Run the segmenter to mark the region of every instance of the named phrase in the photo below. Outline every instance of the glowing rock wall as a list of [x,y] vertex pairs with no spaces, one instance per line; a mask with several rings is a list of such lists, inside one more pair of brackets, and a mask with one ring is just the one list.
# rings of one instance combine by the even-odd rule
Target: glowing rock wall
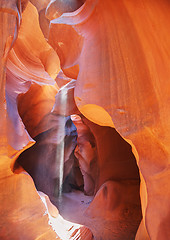
[[[97,175],[96,188],[97,193],[86,214],[96,217],[96,206],[103,207],[107,198],[112,199],[111,191],[116,188],[120,193],[123,207],[127,200],[122,194],[127,183],[123,186],[112,185],[109,181],[132,180],[139,181],[140,174],[140,194],[143,219],[136,235],[136,240],[155,239],[170,239],[169,225],[170,217],[170,190],[169,186],[170,174],[169,170],[170,142],[170,106],[170,85],[168,81],[170,74],[169,66],[170,62],[169,56],[170,42],[169,28],[170,16],[170,2],[166,0],[147,0],[143,1],[127,0],[102,0],[68,1],[40,1],[0,0],[0,7],[0,132],[0,179],[1,183],[0,208],[1,217],[0,224],[0,239],[18,239],[22,234],[22,239],[56,239],[56,234],[48,224],[48,217],[43,215],[45,209],[32,181],[31,177],[24,173],[22,168],[17,168],[15,161],[21,153],[35,143],[34,138],[54,125],[55,115],[65,117],[75,113],[81,115],[95,137],[97,146],[99,175]],[[128,161],[107,161],[112,154],[112,142],[117,143],[119,136],[123,138],[120,145],[125,146],[124,139],[131,145],[134,156],[128,157]],[[108,211],[114,210],[108,206],[105,211],[100,212],[102,216],[109,216]],[[64,102],[64,109],[59,107],[63,104],[61,100],[66,91],[68,95]],[[130,183],[126,189],[127,194],[134,188]],[[69,83],[59,91],[59,86],[64,85],[64,80]],[[101,136],[107,132],[106,142]],[[20,230],[24,228],[28,230],[24,233]],[[132,150],[125,150],[125,155]],[[133,195],[130,201],[135,202]],[[18,171],[13,173],[10,169]],[[120,214],[118,210],[114,214]],[[10,224],[11,230],[7,230]],[[107,235],[103,239],[109,239]],[[117,138],[112,137],[115,133]],[[109,191],[108,196],[105,190]],[[57,85],[58,80],[61,85]]]

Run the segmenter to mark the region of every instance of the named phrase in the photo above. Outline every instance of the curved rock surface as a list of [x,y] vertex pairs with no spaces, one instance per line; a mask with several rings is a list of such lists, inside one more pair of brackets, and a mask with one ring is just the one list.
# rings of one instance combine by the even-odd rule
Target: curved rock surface
[[[151,239],[166,239],[169,234],[168,226],[169,212],[169,197],[170,193],[167,187],[169,180],[169,106],[169,84],[167,80],[169,77],[169,60],[168,51],[170,42],[167,34],[169,23],[169,17],[168,13],[170,5],[167,1],[158,1],[155,5],[152,0],[135,2],[133,1],[97,1],[87,0],[83,7],[77,12],[64,15],[59,18],[52,21],[51,31],[56,28],[52,25],[63,25],[70,26],[70,35],[74,28],[83,38],[83,47],[80,51],[77,60],[80,69],[75,90],[75,99],[79,109],[88,119],[98,124],[113,127],[115,126],[119,133],[131,143],[140,170],[141,178],[141,195],[144,220],[148,232]],[[73,66],[76,61],[72,61]],[[159,192],[158,188],[163,190]],[[159,207],[163,204],[164,207]]]
[[[31,177],[24,173],[19,174],[15,174],[11,173],[2,177],[2,172],[0,183],[1,191],[0,200],[1,204],[0,209],[1,214],[0,225],[0,238],[4,240],[8,240],[12,239],[17,240],[21,238],[24,239],[45,239],[49,240],[54,239],[60,239],[49,225],[48,222],[49,220],[47,215],[45,215],[45,208],[38,195]],[[2,156],[1,159],[1,171],[5,169],[2,166]],[[3,159],[7,162],[11,161],[7,158],[3,157]]]
[[[104,219],[101,222],[101,226],[103,229],[103,233],[98,235],[95,228],[94,232],[98,239],[102,238],[103,239],[114,240],[118,239],[123,240],[130,239],[134,239],[139,224],[142,216],[140,208],[139,188],[138,184],[134,181],[106,181],[100,188],[92,202],[86,210],[84,214],[96,221],[100,219]],[[107,230],[110,228],[111,232]]]
[[[50,154],[57,150],[52,148],[63,139],[64,129],[70,114],[79,114],[90,131],[94,136],[96,147],[96,153],[90,145],[90,141],[77,124],[78,137],[75,155],[80,159],[79,164],[81,170],[84,175],[90,172],[90,177],[84,179],[84,185],[85,191],[91,194],[96,193],[93,201],[88,208],[89,220],[95,218],[107,218],[109,229],[115,237],[130,240],[136,236],[136,240],[168,240],[170,235],[169,228],[170,215],[169,164],[170,147],[169,101],[170,91],[168,79],[170,75],[169,66],[170,61],[169,56],[170,42],[169,27],[170,17],[169,13],[170,7],[169,0],[141,0],[137,1],[129,0],[89,0],[83,1],[71,0],[67,1],[53,0],[36,1],[32,0],[0,0],[0,135],[0,172],[1,190],[0,209],[2,214],[0,235],[2,239],[17,239],[21,237],[25,239],[55,239],[57,235],[48,224],[47,216],[42,216],[45,209],[30,177],[20,172],[24,171],[14,161],[34,149],[35,163],[39,159],[49,159],[43,164],[38,164],[40,171],[52,169],[49,174],[52,178],[54,171],[64,165],[49,166]],[[65,159],[69,159],[64,177],[68,176],[75,160],[72,152],[76,145],[74,133],[69,144]],[[93,236],[85,227],[81,235],[75,235],[75,238],[86,239],[86,229],[90,240]],[[103,231],[99,237],[93,228],[98,239],[110,240],[108,232]],[[136,234],[140,219],[139,186],[140,179],[140,194],[143,219]],[[94,168],[89,166],[95,154],[97,155]],[[122,210],[128,223],[121,224]],[[133,205],[137,206],[135,214],[131,216]],[[119,225],[111,224],[117,217]],[[46,186],[47,192],[50,196],[51,187]],[[10,167],[14,169],[18,167],[17,172],[12,173]],[[11,227],[8,232],[8,222]],[[102,209],[99,213],[96,208]],[[72,124],[66,128],[71,129]],[[20,232],[23,228],[28,230]],[[58,88],[56,81],[60,83]],[[42,173],[42,177],[47,175]]]
[[[69,117],[65,118],[60,116],[54,116],[52,121],[55,121],[55,125],[51,128],[43,132],[35,137],[34,139],[36,142],[33,146],[22,153],[17,160],[16,164],[18,164],[24,168],[24,170],[28,172],[34,180],[37,190],[45,193],[52,199],[59,194],[60,181],[63,181],[69,174],[73,166],[74,162],[74,158],[72,154],[75,148],[76,144],[76,140],[77,136],[76,129]],[[61,168],[65,171],[61,173]],[[63,129],[61,126],[64,124]]]
[[118,133],[114,128],[104,126],[100,126],[92,122],[85,118],[82,119],[90,129],[94,136],[96,141],[96,145],[98,154],[98,159],[99,173],[97,179],[96,178],[97,184],[97,191],[103,183],[109,180],[114,180],[118,181],[127,180],[135,180],[139,183],[139,172],[134,155],[131,147]]
[[97,155],[96,142],[94,137],[88,126],[84,124],[84,123],[80,116],[76,115],[72,115],[71,118],[77,129],[78,136],[77,141],[77,145],[74,152],[75,157],[78,159],[79,164],[81,172],[83,176],[84,182],[84,190],[85,194],[90,195],[94,195],[97,189],[98,179],[98,171],[99,171]]
[[[1,37],[0,60],[0,115],[1,115],[0,122],[0,175],[1,193],[0,199],[1,205],[0,210],[1,214],[0,229],[0,238],[4,240],[17,239],[54,239],[60,239],[50,225],[48,224],[49,218],[45,213],[45,208],[36,190],[33,182],[30,176],[26,172],[22,173],[23,169],[20,167],[14,174],[11,170],[14,166],[15,160],[23,151],[30,147],[34,142],[28,134],[18,113],[17,106],[18,95],[27,92],[32,83],[42,85],[46,84],[46,87],[50,89],[55,83],[51,77],[55,77],[59,67],[58,57],[55,52],[48,44],[45,40],[39,28],[39,24],[37,20],[38,15],[34,7],[27,1],[0,1],[0,22],[1,28],[0,33]],[[92,239],[92,234],[88,229],[82,226],[77,227],[73,224],[68,226],[73,227],[76,232],[70,231],[69,239],[78,239],[87,234],[87,239]],[[22,15],[22,25],[21,22],[21,13]],[[5,86],[6,88],[6,97],[5,94]],[[30,33],[30,30],[35,32]],[[55,87],[54,90],[59,89]],[[66,232],[64,228],[63,233]],[[21,12],[25,10],[23,14]],[[16,174],[18,172],[21,174]],[[55,102],[55,94],[54,99]]]

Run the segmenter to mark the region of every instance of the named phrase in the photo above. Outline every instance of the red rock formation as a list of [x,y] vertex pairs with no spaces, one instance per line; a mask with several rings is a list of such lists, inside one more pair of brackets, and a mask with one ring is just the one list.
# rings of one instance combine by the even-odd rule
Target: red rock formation
[[[29,142],[29,137],[24,128],[20,118],[18,114],[17,107],[17,98],[19,94],[28,91],[32,83],[45,84],[55,84],[54,80],[48,75],[50,74],[55,77],[56,71],[59,67],[59,61],[57,56],[53,49],[49,46],[45,40],[43,35],[39,27],[38,18],[38,14],[36,11],[35,7],[28,3],[27,7],[22,16],[22,22],[15,45],[9,54],[7,62],[6,81],[6,96],[8,116],[8,130],[10,139],[10,144],[16,149],[20,149],[24,146]],[[55,64],[51,65],[51,61],[53,61],[56,60]],[[32,15],[30,17],[30,11]],[[32,27],[34,23],[34,28]],[[33,33],[32,29],[34,29]],[[55,70],[53,70],[55,66]]]
[[[1,213],[0,228],[1,229],[0,234],[0,238],[4,240],[8,240],[12,239],[17,240],[22,237],[24,239],[37,239],[35,238],[44,239],[60,239],[48,224],[48,216],[44,215],[45,211],[45,208],[38,195],[33,182],[30,176],[29,176],[24,173],[18,174],[13,174],[12,171],[10,175],[6,175],[4,180],[1,175],[1,195],[0,199],[1,203],[0,211]],[[10,161],[7,158],[6,161]],[[1,160],[2,163],[2,157]]]
[[[8,144],[6,128],[6,110],[4,98],[5,98],[5,85],[6,77],[4,72],[8,53],[17,37],[17,33],[20,23],[21,12],[25,6],[26,1],[22,1],[20,6],[20,1],[0,1],[1,33],[0,34],[1,47],[0,52],[0,88],[1,92],[0,107],[0,117],[1,115],[0,130],[0,186],[1,191],[0,198],[0,211],[1,215],[0,226],[0,238],[5,240],[12,239],[18,239],[21,237],[25,239],[36,239],[38,236],[39,240],[44,238],[49,239],[56,239],[57,235],[48,224],[48,217],[43,215],[45,211],[40,199],[38,196],[32,180],[28,175],[22,174],[13,174],[10,168],[10,164],[11,160],[8,156],[12,157],[15,152]],[[8,78],[8,93],[14,107],[17,91],[25,91],[24,87],[28,87],[27,83],[19,88],[14,78],[15,87],[12,86],[10,81]],[[16,109],[9,109],[9,102],[7,102],[8,111],[13,111],[14,116],[12,117],[16,125],[12,126],[12,124],[7,126],[12,130],[12,127],[18,126]],[[26,143],[23,139],[17,147],[22,148]],[[14,130],[10,133],[12,138],[13,136]],[[12,139],[13,144],[15,139]],[[12,88],[14,92],[12,95]],[[38,223],[39,228],[36,227]],[[23,229],[28,229],[24,231]],[[20,132],[21,135],[22,130]]]
[[[75,103],[74,96],[74,90],[76,83],[76,82],[73,78],[72,80],[68,82],[68,83],[61,87],[57,94],[56,94],[55,98],[55,102],[54,106],[52,110],[52,113],[57,114],[64,116],[69,116],[74,113],[80,113]],[[59,78],[58,76],[57,78]],[[63,78],[62,79],[63,81]]]
[[[1,187],[0,201],[1,205],[0,210],[1,215],[0,226],[0,238],[4,240],[17,239],[60,239],[52,228],[48,223],[49,218],[45,213],[45,208],[36,190],[33,182],[31,178],[28,174],[22,173],[22,167],[17,172],[13,173],[10,168],[14,167],[15,160],[25,149],[30,147],[33,143],[29,142],[31,139],[25,131],[23,124],[17,110],[17,98],[19,94],[27,91],[30,87],[31,83],[46,84],[54,84],[53,80],[49,75],[55,78],[59,68],[59,63],[58,58],[55,52],[46,42],[40,30],[37,17],[38,15],[34,7],[29,2],[25,11],[22,15],[22,23],[19,31],[21,20],[21,11],[25,9],[27,1],[0,1],[1,32],[0,33],[1,39],[0,60],[0,113],[1,117],[0,124],[0,183]],[[79,238],[84,235],[88,235],[87,239],[92,239],[92,235],[90,231],[83,226],[79,227],[73,224],[69,226],[80,233],[78,234],[68,229],[68,238],[71,239]],[[6,86],[6,98],[7,104],[5,104],[5,84]],[[8,119],[8,127],[6,132],[6,123]],[[7,67],[5,70],[6,60],[7,62]],[[17,152],[16,149],[23,149]],[[51,86],[46,86],[49,90]],[[10,138],[7,138],[8,133]],[[11,145],[15,148],[14,150]],[[15,41],[15,46],[13,45]],[[7,105],[7,114],[6,112]]]
[[64,13],[68,12],[72,12],[78,9],[85,1],[85,0],[55,0],[51,0],[46,9],[46,17],[50,19],[51,20],[57,18],[63,14]]
[[[114,240],[118,239],[123,240],[130,239],[134,239],[136,231],[141,220],[140,202],[139,195],[139,188],[138,184],[134,181],[106,181],[101,187],[97,193],[94,199],[90,205],[87,209],[85,213],[86,216],[90,217],[94,220],[101,220],[101,226],[103,229],[102,235],[98,235],[94,229],[97,240],[98,238]],[[112,226],[111,231],[107,231],[110,226]]]
[[[62,181],[68,176],[73,166],[74,162],[73,152],[76,145],[76,137],[77,139],[76,129],[69,117],[65,118],[61,116],[54,115],[53,118],[54,123],[52,127],[33,138],[36,142],[33,146],[22,153],[17,160],[17,162],[14,167],[16,168],[18,163],[21,166],[30,174],[34,181],[37,190],[46,193],[52,200],[59,195],[60,181],[60,176]],[[65,171],[61,173],[61,168]],[[60,175],[63,174],[63,176]]]
[[47,86],[49,85],[42,86],[36,85],[38,84],[33,84],[27,92],[27,93],[19,95],[17,100],[18,104],[18,111],[27,130],[31,137],[33,138],[42,132],[46,131],[54,125],[52,115],[50,120],[50,113],[52,109],[55,102],[55,96],[57,92],[57,88],[53,86]]
[[76,149],[75,149],[74,153],[75,155],[78,160],[81,172],[83,176],[84,182],[84,190],[85,194],[90,195],[94,195],[95,191],[96,193],[98,178],[98,167],[97,154],[96,143],[93,135],[88,126],[83,123],[81,119],[82,118],[77,115],[72,115],[71,119],[72,119],[77,129],[78,136]]
[[[97,147],[99,175],[95,176],[94,172],[89,167],[80,165],[81,169],[85,169],[97,183],[98,192],[88,210],[88,216],[116,218],[122,221],[121,214],[127,203],[130,214],[134,205],[138,206],[132,218],[134,226],[132,230],[128,214],[125,231],[127,235],[117,225],[116,232],[116,237],[120,239],[126,235],[129,240],[134,237],[140,218],[140,207],[139,200],[134,200],[137,195],[139,178],[138,167],[140,175],[140,192],[143,218],[136,236],[136,240],[157,239],[169,239],[169,231],[170,209],[169,200],[170,196],[169,185],[169,162],[170,146],[169,102],[170,90],[168,81],[169,75],[169,58],[170,38],[168,32],[170,3],[166,0],[149,0],[129,1],[120,0],[110,1],[94,0],[78,1],[74,0],[64,1],[41,1],[0,0],[0,103],[0,153],[1,205],[0,209],[2,214],[0,235],[2,239],[18,239],[20,233],[24,239],[54,239],[56,235],[53,230],[49,228],[47,216],[43,216],[44,208],[31,179],[28,175],[12,173],[9,167],[14,165],[15,160],[25,148],[29,148],[33,143],[33,138],[49,130],[49,124],[55,125],[53,116],[60,115],[63,120],[65,116],[77,113],[83,115],[84,121],[94,135]],[[71,80],[58,91],[58,86],[54,83],[61,68],[65,75]],[[92,158],[86,155],[92,150],[87,150],[84,145],[82,152],[90,163]],[[82,142],[89,146],[84,135],[83,141],[77,143],[83,146]],[[97,236],[97,237],[109,240],[109,235]],[[111,181],[116,181],[116,187],[112,187]],[[62,98],[67,93],[68,98],[64,100],[64,105]],[[100,214],[96,211],[97,206],[101,208]],[[21,233],[23,228],[27,227],[28,231]],[[122,201],[117,204],[118,195]],[[12,227],[8,232],[7,223]],[[61,101],[65,108],[60,109]],[[86,239],[86,231],[82,238]],[[45,100],[46,105],[41,104]],[[89,233],[89,239],[93,238]],[[136,184],[134,189],[133,180]],[[20,168],[18,172],[24,170]]]
[[[169,62],[168,51],[170,42],[168,33],[169,19],[168,11],[170,6],[168,1],[157,1],[156,4],[152,0],[135,2],[133,1],[95,1],[87,0],[84,6],[78,12],[61,16],[58,20],[52,20],[51,31],[56,23],[60,26],[65,24],[67,29],[69,25],[72,33],[72,26],[84,39],[82,50],[77,61],[81,70],[78,76],[75,92],[75,99],[80,111],[90,120],[100,125],[115,126],[119,133],[132,144],[141,174],[141,195],[144,220],[147,231],[151,239],[167,239],[169,232],[168,228],[169,210],[169,197],[170,193],[168,189],[169,175],[169,111],[169,85],[167,80],[169,76]],[[71,62],[74,65],[75,60]]]
[[135,158],[132,152],[131,146],[118,134],[114,128],[108,127],[100,126],[91,122],[85,118],[84,119],[83,121],[87,124],[94,135],[96,140],[96,144],[98,152],[98,156],[99,174],[97,181],[97,189],[99,189],[102,184],[109,180],[114,180],[118,181],[127,180],[134,180],[139,183],[139,173]]

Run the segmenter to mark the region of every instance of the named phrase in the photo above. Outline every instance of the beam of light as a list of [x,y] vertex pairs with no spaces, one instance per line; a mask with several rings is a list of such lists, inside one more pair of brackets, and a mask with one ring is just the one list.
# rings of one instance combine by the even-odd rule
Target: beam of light
[[[59,124],[59,128],[57,136],[58,140],[57,142],[61,142],[60,143],[57,147],[56,162],[58,166],[57,167],[57,176],[59,177],[58,182],[56,185],[55,191],[55,195],[58,196],[59,200],[61,199],[62,195],[63,174],[64,172],[64,150],[65,146],[64,142],[65,134],[65,118],[60,118]],[[59,108],[62,116],[65,115],[66,111],[67,103],[67,89],[63,87],[59,90],[58,94],[60,94],[59,103]]]

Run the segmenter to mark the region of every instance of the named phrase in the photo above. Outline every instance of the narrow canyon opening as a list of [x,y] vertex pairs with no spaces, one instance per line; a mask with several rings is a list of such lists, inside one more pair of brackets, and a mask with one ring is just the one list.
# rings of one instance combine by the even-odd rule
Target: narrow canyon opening
[[169,119],[170,109],[169,73],[169,55],[170,43],[168,34],[170,18],[169,10],[170,5],[168,0],[143,0],[133,1],[116,0],[0,0],[0,132],[0,239],[5,240],[93,240],[169,240],[170,199],[169,182],[170,128]]
[[[134,239],[142,217],[140,199],[140,181],[139,172],[134,155],[133,155],[131,146],[125,141],[115,129],[110,127],[100,126],[90,121],[81,114],[76,114],[66,117],[50,112],[44,116],[39,125],[44,126],[48,121],[48,129],[33,138],[36,142],[33,146],[21,153],[16,162],[14,167],[15,171],[20,165],[32,178],[38,191],[47,195],[52,203],[56,206],[59,212],[64,219],[71,222],[87,226],[92,232],[96,239]],[[31,134],[29,117],[32,113],[30,111],[26,113],[22,112],[22,106],[29,95],[32,96],[33,86],[25,95],[21,95],[18,99],[18,107],[20,115],[23,121],[28,128],[29,133]]]

